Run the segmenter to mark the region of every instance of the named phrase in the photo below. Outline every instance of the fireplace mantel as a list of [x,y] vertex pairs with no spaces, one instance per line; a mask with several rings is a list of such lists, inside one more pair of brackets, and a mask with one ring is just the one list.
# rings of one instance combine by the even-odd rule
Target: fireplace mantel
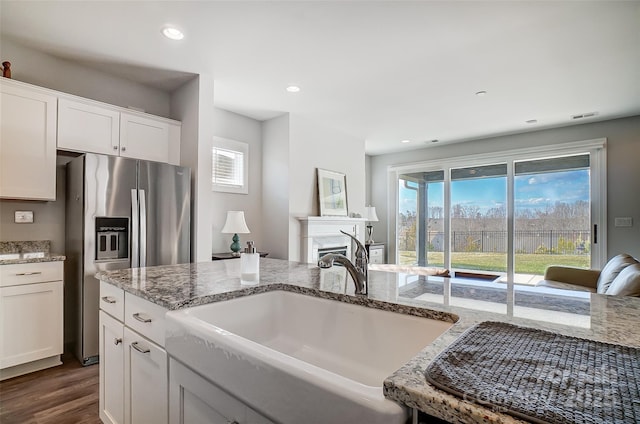
[[347,256],[353,260],[352,254],[355,250],[353,246],[350,238],[341,233],[341,230],[357,238],[360,242],[364,244],[364,232],[365,218],[337,217],[326,217],[310,216],[297,218],[301,224],[301,238],[302,260],[308,263],[317,263],[318,259],[318,249],[345,246],[347,247]]

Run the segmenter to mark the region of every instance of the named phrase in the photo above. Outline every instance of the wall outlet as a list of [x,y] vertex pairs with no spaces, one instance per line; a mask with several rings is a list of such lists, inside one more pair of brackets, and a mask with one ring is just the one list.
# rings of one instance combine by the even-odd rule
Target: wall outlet
[[34,221],[34,215],[33,211],[15,211],[14,220],[15,223],[33,223]]
[[617,227],[631,227],[633,226],[633,222],[632,217],[615,217],[614,222],[614,226]]

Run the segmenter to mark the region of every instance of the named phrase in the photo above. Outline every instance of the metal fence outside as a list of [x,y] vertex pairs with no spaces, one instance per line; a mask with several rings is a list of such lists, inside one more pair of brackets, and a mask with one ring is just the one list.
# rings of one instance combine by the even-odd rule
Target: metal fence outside
[[[528,230],[514,232],[514,247],[516,253],[536,254],[588,254],[590,249],[590,230]],[[451,231],[451,252],[486,252],[507,253],[507,231]],[[440,231],[431,231],[427,233],[428,251],[442,252],[444,248],[444,233]],[[406,244],[414,244],[414,246],[406,245],[404,250],[415,250],[415,242]]]

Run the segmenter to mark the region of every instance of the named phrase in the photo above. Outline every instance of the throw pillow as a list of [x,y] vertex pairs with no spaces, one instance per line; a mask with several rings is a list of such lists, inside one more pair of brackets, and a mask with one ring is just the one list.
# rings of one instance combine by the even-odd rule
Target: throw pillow
[[613,281],[623,269],[630,265],[638,263],[633,257],[627,254],[619,254],[608,261],[608,262],[602,270],[597,282],[597,293],[601,294],[605,294]]

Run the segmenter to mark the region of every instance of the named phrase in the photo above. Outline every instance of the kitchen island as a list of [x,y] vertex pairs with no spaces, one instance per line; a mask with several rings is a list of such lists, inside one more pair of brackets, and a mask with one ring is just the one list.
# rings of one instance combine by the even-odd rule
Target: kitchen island
[[313,265],[270,259],[261,259],[260,283],[251,286],[243,285],[240,280],[239,261],[222,261],[103,272],[96,275],[100,280],[169,310],[174,310],[276,290],[290,291],[324,298],[456,323],[454,326],[384,381],[384,395],[389,399],[451,422],[479,422],[512,423],[521,421],[513,417],[458,398],[435,388],[425,381],[424,371],[433,358],[461,335],[465,330],[482,321],[499,321],[548,330],[562,334],[629,346],[640,346],[640,299],[608,296],[554,289],[544,289],[501,283],[450,278],[415,274],[405,268],[402,272],[378,271],[371,267],[369,273],[369,296],[353,296],[353,285],[349,280],[345,288],[344,269],[321,270]]

